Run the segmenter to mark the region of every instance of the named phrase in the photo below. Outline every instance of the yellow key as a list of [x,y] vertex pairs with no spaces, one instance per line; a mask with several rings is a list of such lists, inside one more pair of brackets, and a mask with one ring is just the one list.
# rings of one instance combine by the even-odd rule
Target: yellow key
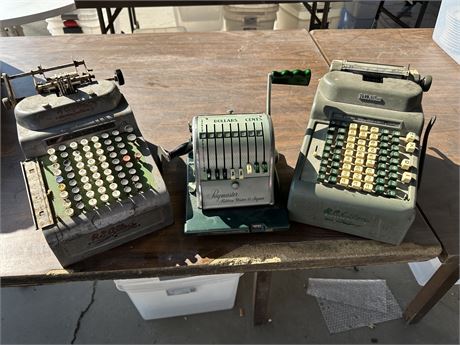
[[348,135],[351,136],[356,136],[356,129],[351,129],[348,131]]
[[350,171],[352,167],[351,164],[347,163],[344,163],[342,166],[342,170],[345,171]]
[[351,187],[355,189],[360,190],[361,188],[361,182],[356,180],[354,180],[353,182],[352,180],[352,183]]
[[408,132],[405,138],[406,142],[412,142],[416,140],[416,134],[413,132]]
[[345,151],[344,155],[347,156],[352,156],[353,154],[353,150],[349,149],[345,150]]
[[377,153],[377,148],[373,147],[369,147],[368,149],[368,153],[375,154]]
[[350,176],[350,171],[342,171],[341,173],[341,177],[344,178],[349,178]]
[[64,191],[66,189],[66,185],[62,183],[60,183],[59,185],[58,183],[58,188],[60,191]]
[[369,147],[377,147],[378,145],[378,141],[372,140],[370,141],[369,142]]
[[360,128],[361,131],[368,131],[368,126],[366,125],[361,125]]
[[407,143],[407,144],[405,148],[406,152],[411,153],[413,153],[414,152],[416,148],[416,144],[414,142],[411,142]]
[[358,127],[359,126],[355,123],[350,123],[349,128],[350,129],[357,129]]
[[369,158],[366,162],[366,167],[373,168],[374,168],[376,161],[374,160],[369,160]]
[[370,153],[367,155],[367,159],[374,160],[378,159],[377,158],[377,155],[372,153]]
[[347,143],[354,143],[356,139],[356,137],[354,136],[349,135],[347,138]]
[[347,149],[353,150],[354,148],[354,144],[349,142],[349,143],[346,144],[346,149],[349,150]]
[[365,172],[367,176],[368,175],[369,175],[373,176],[375,172],[376,171],[372,168],[366,168]]
[[362,139],[367,139],[368,133],[369,132],[363,131],[361,130],[359,134],[359,138]]
[[358,173],[354,173],[353,176],[353,180],[356,180],[361,181],[362,178],[362,174]]
[[364,159],[365,155],[365,152],[360,151],[356,153],[356,158]]
[[357,143],[357,145],[365,146],[366,144],[366,140],[360,139],[359,139]]
[[348,186],[349,182],[349,179],[347,178],[342,177],[339,181],[339,185],[346,186]]
[[345,156],[343,160],[344,163],[352,163],[353,159],[352,156]]
[[353,169],[354,172],[357,173],[362,173],[363,171],[363,167],[361,166],[355,166]]
[[366,150],[365,146],[357,146],[357,151],[360,152],[365,152]]
[[401,181],[402,183],[406,183],[407,184],[411,182],[412,178],[412,174],[409,172],[404,172],[401,177]]
[[379,136],[378,134],[372,133],[371,133],[369,137],[370,140],[378,140]]
[[411,165],[411,163],[410,159],[403,159],[400,164],[402,169],[406,170],[410,169]]
[[376,134],[374,133],[379,133],[379,129],[376,127],[371,127],[370,130],[371,133]]
[[372,192],[373,190],[373,184],[369,183],[365,183],[363,189],[364,191],[368,192]]
[[355,165],[364,165],[364,159],[358,158],[356,158],[355,161]]
[[366,175],[364,178],[364,181],[367,183],[373,183],[374,181],[374,177],[370,175]]

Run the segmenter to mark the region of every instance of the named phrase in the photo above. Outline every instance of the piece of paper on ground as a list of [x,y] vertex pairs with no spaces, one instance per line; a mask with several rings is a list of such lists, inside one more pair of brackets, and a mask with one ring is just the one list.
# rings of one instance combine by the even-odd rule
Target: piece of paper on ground
[[374,324],[399,318],[403,315],[398,303],[388,287],[385,280],[355,280],[333,279],[319,279],[309,278],[307,293],[317,298],[319,306],[327,326],[331,333],[337,333],[365,326],[371,326]]

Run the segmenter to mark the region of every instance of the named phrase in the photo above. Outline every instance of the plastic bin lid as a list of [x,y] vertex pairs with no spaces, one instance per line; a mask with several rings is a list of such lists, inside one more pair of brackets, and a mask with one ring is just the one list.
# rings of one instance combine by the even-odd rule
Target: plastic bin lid
[[279,8],[279,4],[262,4],[260,5],[226,5],[224,6],[224,10],[231,12],[242,13],[240,14],[251,13],[260,13],[273,12],[277,12]]

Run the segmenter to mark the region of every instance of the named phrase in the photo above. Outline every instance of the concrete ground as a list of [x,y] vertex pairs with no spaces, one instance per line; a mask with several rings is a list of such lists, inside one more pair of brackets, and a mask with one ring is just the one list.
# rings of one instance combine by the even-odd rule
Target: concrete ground
[[253,274],[246,274],[241,278],[234,308],[229,310],[149,321],[143,320],[125,292],[118,291],[112,281],[84,282],[32,287],[6,288],[1,289],[1,343],[150,343],[322,343],[339,344],[362,343],[390,343],[397,344],[422,343],[459,344],[459,286],[454,286],[419,324],[408,326],[400,319],[378,324],[373,329],[365,327],[333,335],[329,334],[315,299],[305,293],[308,277],[355,279],[386,279],[389,287],[402,307],[404,308],[420,288],[406,264],[362,267],[357,271],[352,268],[277,272],[273,276],[270,304],[272,322],[268,325],[253,327],[251,303]]

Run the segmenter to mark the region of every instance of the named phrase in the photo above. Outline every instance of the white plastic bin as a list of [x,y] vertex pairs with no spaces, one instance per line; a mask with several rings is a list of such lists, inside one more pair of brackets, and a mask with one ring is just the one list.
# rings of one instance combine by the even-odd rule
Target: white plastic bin
[[293,29],[304,28],[309,26],[310,18],[310,14],[302,3],[281,3],[279,6],[279,10],[277,14],[277,20],[275,24],[275,29],[283,30],[286,29]]
[[239,279],[242,274],[222,274],[218,275],[207,275],[182,278],[172,278],[165,280],[161,280],[158,278],[152,278],[117,280],[114,281],[118,290],[126,292],[143,318],[147,320],[186,315],[229,309],[233,308],[235,300]]
[[433,34],[433,40],[450,56],[460,65],[460,2],[457,0],[442,0]]
[[[100,34],[101,32],[97,12],[95,9],[81,9],[71,12],[65,14],[67,15],[72,14],[77,16],[76,21],[79,26],[85,34]],[[47,24],[47,28],[51,35],[64,35],[64,21],[60,15],[59,16],[46,19]],[[117,19],[114,24],[117,31],[118,28]]]
[[[421,262],[414,262],[408,264],[417,282],[420,286],[424,286],[434,274],[436,270],[440,267],[441,263],[438,258],[435,258],[430,260]],[[456,281],[456,285],[460,285],[460,280]]]
[[222,12],[223,12],[222,6],[180,6],[178,7],[174,7],[174,14],[176,21],[176,25],[184,27],[188,31],[192,32],[215,31],[221,31],[223,24]]
[[279,4],[267,4],[263,5],[224,5],[224,26],[226,31],[247,30],[272,30],[277,16],[276,14],[279,8]]

